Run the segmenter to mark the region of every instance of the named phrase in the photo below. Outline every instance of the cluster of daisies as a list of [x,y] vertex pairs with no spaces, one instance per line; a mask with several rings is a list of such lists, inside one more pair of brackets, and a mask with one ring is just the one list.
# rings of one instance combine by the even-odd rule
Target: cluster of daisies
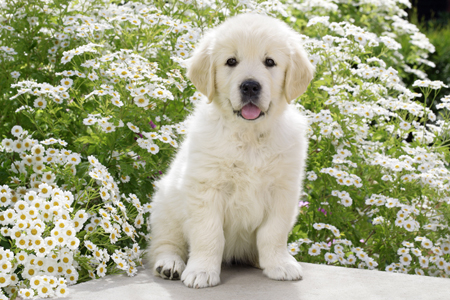
[[[13,246],[10,250],[0,247],[0,285],[10,298],[17,293],[24,299],[37,297],[63,296],[67,294],[67,286],[77,283],[80,273],[87,272],[92,279],[105,276],[107,270],[113,267],[123,270],[130,276],[136,275],[137,265],[141,263],[142,251],[136,241],[139,236],[148,239],[144,216],[151,209],[150,205],[143,205],[135,195],[121,195],[117,183],[105,167],[93,156],[88,156],[90,182],[80,176],[82,190],[66,184],[58,185],[58,181],[61,177],[61,171],[68,170],[71,175],[75,177],[77,168],[82,159],[80,155],[64,148],[67,143],[58,139],[49,139],[39,142],[19,126],[13,126],[12,133],[15,139],[6,138],[2,140],[0,150],[13,158],[10,171],[18,176],[11,177],[11,188],[8,184],[0,186],[0,213],[1,235],[10,239]],[[94,243],[100,241],[98,236],[108,235],[108,242],[112,245],[123,239],[130,239],[130,247],[119,247],[112,253]],[[80,264],[80,257],[87,262],[90,268]],[[97,205],[88,205],[94,201]],[[79,250],[86,249],[84,254]],[[134,208],[130,214],[130,207]]]
[[[312,145],[308,159],[310,163],[305,179],[305,192],[309,199],[300,201],[301,214],[311,214],[313,223],[303,226],[311,239],[301,239],[288,244],[288,250],[302,260],[345,266],[357,263],[357,267],[413,274],[449,277],[450,257],[447,250],[450,240],[448,219],[444,213],[450,202],[450,174],[444,153],[429,145],[442,143],[450,127],[448,110],[440,117],[418,100],[422,97],[431,97],[434,91],[447,86],[442,81],[430,81],[423,72],[406,64],[397,37],[406,36],[420,58],[415,58],[416,66],[434,64],[426,59],[434,48],[415,26],[406,21],[398,2],[365,1],[354,6],[358,9],[378,11],[385,19],[384,32],[376,34],[354,20],[338,22],[333,12],[345,15],[339,1],[321,1],[310,0],[291,4],[308,19],[303,42],[318,73],[313,105],[303,104],[301,108],[309,118],[310,127],[308,131]],[[387,247],[384,254],[395,258],[391,261],[379,261],[380,255],[364,249],[376,248],[397,235],[402,235],[404,240]],[[407,89],[399,74],[399,68],[420,78],[411,86],[421,90],[420,94]],[[435,108],[445,110],[450,108],[448,96],[440,100]],[[342,235],[361,247],[341,245]],[[358,228],[362,238],[352,235],[353,228]],[[380,239],[381,231],[387,235]]]
[[[293,255],[297,255],[300,251],[300,247],[303,245],[308,245],[308,254],[313,260],[322,256],[327,264],[339,264],[343,266],[355,266],[359,268],[366,268],[372,270],[377,268],[378,264],[374,258],[369,256],[369,254],[360,247],[354,247],[350,240],[334,238],[332,242],[314,242],[307,238],[303,238],[289,244],[288,247],[289,252]],[[334,226],[322,223],[317,223],[313,225],[318,231],[325,228],[336,231],[337,230]],[[339,235],[338,232],[333,232],[334,236]]]
[[450,244],[448,240],[439,241],[439,246],[435,245],[430,239],[418,235],[412,242],[402,241],[402,247],[398,248],[397,253],[399,257],[399,261],[390,264],[384,269],[388,272],[394,272],[407,274],[410,269],[411,265],[417,265],[414,269],[415,274],[420,275],[425,275],[427,271],[429,276],[441,276],[446,277],[446,275],[450,275],[450,264],[447,260],[447,255],[450,254]]

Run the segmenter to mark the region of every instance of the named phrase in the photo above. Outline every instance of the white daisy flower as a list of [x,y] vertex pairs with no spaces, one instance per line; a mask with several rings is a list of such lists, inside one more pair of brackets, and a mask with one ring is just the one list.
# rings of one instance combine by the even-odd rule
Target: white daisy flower
[[39,98],[35,99],[34,104],[33,102],[34,107],[42,109],[45,109],[47,104],[47,102],[44,98],[38,97]]
[[143,95],[141,95],[134,98],[134,103],[139,107],[146,107],[149,103],[149,99],[148,99]]
[[128,122],[127,125],[129,129],[136,133],[139,133],[140,131],[140,129],[136,126],[134,125],[130,122]]
[[336,262],[338,258],[336,254],[328,252],[324,255],[325,259],[328,263],[332,263]]
[[308,253],[308,254],[312,256],[316,256],[320,254],[320,248],[315,245],[313,245],[309,248]]
[[66,88],[66,89],[71,87],[73,84],[73,80],[69,78],[65,78],[60,81],[61,85],[62,86]]
[[20,73],[16,71],[14,71],[10,73],[12,78],[16,79],[20,77]]
[[412,258],[410,254],[404,254],[402,255],[401,255],[400,259],[400,263],[405,266],[409,266],[411,264]]
[[[11,130],[11,134],[16,137],[20,137],[23,132],[23,128],[21,126],[17,125],[15,125]],[[4,146],[6,147],[6,145],[3,145]],[[7,140],[6,138],[5,140]],[[1,143],[3,144],[3,142]]]

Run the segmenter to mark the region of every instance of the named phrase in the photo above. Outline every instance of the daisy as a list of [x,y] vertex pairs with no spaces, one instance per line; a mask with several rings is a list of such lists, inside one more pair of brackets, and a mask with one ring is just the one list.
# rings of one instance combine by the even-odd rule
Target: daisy
[[95,251],[93,250],[97,249],[97,246],[91,242],[87,240],[85,240],[84,243],[85,247],[91,251]]
[[88,155],[88,160],[91,165],[94,166],[99,166],[100,164],[97,158],[92,155],[90,155],[89,157]]
[[429,240],[430,239],[424,238],[421,243],[422,247],[427,248],[425,249],[430,249],[433,247],[433,243]]
[[312,256],[316,256],[320,254],[320,248],[318,246],[314,245],[313,245],[309,248],[308,253],[308,254]]
[[45,166],[42,162],[40,163],[35,163],[33,166],[33,170],[35,173],[42,174],[45,168]]
[[412,258],[410,254],[404,254],[402,255],[401,255],[400,259],[400,263],[405,266],[409,266],[411,264]]
[[108,193],[108,189],[104,188],[106,187],[101,187],[100,190],[100,195],[103,200],[104,201],[108,200],[110,198],[110,194]]
[[391,264],[387,266],[386,267],[385,271],[387,272],[391,272],[391,273],[395,271],[395,269],[396,269],[394,264]]
[[118,107],[122,107],[124,104],[120,99],[116,98],[112,98],[111,100],[112,104]]
[[62,86],[67,89],[68,88],[70,88],[73,84],[73,80],[69,78],[65,78],[60,81],[61,85]]
[[54,276],[58,275],[57,274],[57,268],[58,264],[53,260],[47,260],[42,269],[49,278],[45,278],[42,280],[47,281],[48,284],[53,285],[51,284],[55,285],[55,281]]
[[368,259],[368,257],[366,253],[362,251],[358,252],[356,255],[360,260],[364,261]]
[[400,255],[407,254],[409,253],[409,249],[407,248],[400,248],[397,250],[397,254]]
[[395,221],[395,225],[400,227],[404,227],[403,226],[405,222],[405,219],[401,218],[397,218]]
[[27,289],[23,288],[19,290],[19,294],[22,298],[27,299],[33,299],[34,297],[35,292],[31,289]]
[[435,261],[436,266],[440,269],[443,270],[446,266],[446,262],[444,258],[440,257]]
[[317,229],[315,230],[320,230],[324,228],[323,224],[321,223],[315,223],[314,225],[313,223],[313,228]]
[[120,179],[123,183],[126,183],[130,181],[130,176],[126,175],[122,175],[121,174]]
[[34,107],[42,109],[46,108],[47,102],[44,98],[38,97],[39,98],[35,99],[34,104],[33,102]]
[[68,295],[67,287],[64,283],[63,285],[59,285],[55,290],[55,294],[58,298],[61,297],[66,297],[67,293]]
[[338,259],[336,254],[328,252],[328,253],[325,254],[325,260],[329,263],[333,263],[337,261],[337,259]]
[[39,297],[44,298],[51,297],[49,296],[53,295],[53,289],[47,284],[41,284],[37,289]]
[[94,232],[95,228],[96,228],[96,224],[92,223],[88,223],[90,224],[85,225],[85,229],[86,231],[91,233]]
[[378,264],[374,259],[370,258],[366,261],[366,263],[369,269],[373,270],[374,269],[378,266]]
[[2,146],[6,149],[11,149],[14,143],[15,142],[11,139],[5,138],[7,139],[3,139],[2,142]]
[[416,227],[415,221],[411,220],[410,220],[403,222],[403,226],[407,231],[411,232],[415,231]]
[[177,141],[173,140],[172,140],[168,143],[171,145],[176,148],[178,147],[178,145]]
[[12,194],[8,192],[0,192],[0,206],[7,207],[10,205],[11,201]]
[[[32,206],[28,208],[27,213],[30,219],[32,220],[38,217],[39,214],[37,209],[33,206]],[[36,230],[34,227],[32,230]]]
[[136,133],[140,133],[138,132],[140,131],[138,127],[134,125],[130,122],[128,122],[127,125],[129,129]]
[[402,121],[399,125],[401,129],[405,130],[405,131],[410,129],[411,128],[411,124],[404,121]]
[[20,73],[16,71],[14,71],[10,73],[12,78],[16,79],[20,77]]
[[44,239],[44,243],[49,250],[53,249],[56,245],[56,242],[54,237],[50,236],[49,236]]
[[449,254],[450,252],[450,243],[448,242],[444,243],[441,244],[441,249],[444,254]]
[[56,178],[56,175],[50,171],[43,173],[42,176],[42,182],[49,183],[50,183],[50,184],[54,182]]
[[354,264],[356,261],[356,257],[354,255],[350,255],[347,259],[348,264]]
[[98,79],[99,78],[97,74],[94,72],[90,73],[87,75],[87,77],[88,79],[92,81],[94,81]]
[[146,96],[140,95],[142,96],[138,96],[134,98],[134,103],[139,107],[146,107],[148,105],[149,101],[150,100],[145,97]]
[[53,187],[46,183],[41,183],[39,186],[39,197],[45,198],[49,198],[51,195],[53,188]]
[[71,226],[69,226],[69,227],[63,230],[62,233],[64,235],[69,238],[71,238],[75,236],[75,229]]
[[21,126],[17,125],[15,125],[11,130],[11,134],[16,137],[20,137],[23,132],[23,128]]
[[107,133],[110,133],[115,131],[116,130],[116,126],[108,122],[104,124],[102,124],[102,130]]
[[18,140],[17,140],[13,142],[12,147],[11,147],[14,152],[21,153],[24,151],[26,151],[26,149],[22,141]]
[[159,138],[162,142],[166,143],[170,143],[170,142],[172,139],[168,134],[164,133],[162,133]]
[[148,152],[149,152],[153,154],[157,154],[159,151],[159,146],[155,144],[151,144],[148,148]]
[[97,123],[97,119],[92,117],[88,117],[88,118],[83,119],[83,124],[86,125],[93,125]]
[[134,228],[126,222],[125,222],[122,224],[122,228],[125,233],[126,234],[131,237],[135,234],[132,233],[134,232]]
[[67,156],[67,163],[73,165],[78,165],[81,161],[80,155],[77,153],[71,153],[71,154]]
[[107,269],[106,268],[106,263],[103,262],[99,264],[97,268],[97,275],[100,277],[104,277],[106,274]]
[[341,204],[345,206],[346,207],[348,207],[352,205],[352,199],[349,197],[344,197],[342,198],[341,199]]

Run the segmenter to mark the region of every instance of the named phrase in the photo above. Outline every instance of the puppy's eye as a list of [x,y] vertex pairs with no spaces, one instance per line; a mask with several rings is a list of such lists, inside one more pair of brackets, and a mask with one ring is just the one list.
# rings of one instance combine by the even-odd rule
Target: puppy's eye
[[265,63],[264,61],[265,66],[270,67],[272,67],[276,65],[273,59],[269,58],[266,58]]
[[229,58],[226,63],[226,65],[231,66],[229,67],[233,67],[237,65],[237,60],[234,58]]

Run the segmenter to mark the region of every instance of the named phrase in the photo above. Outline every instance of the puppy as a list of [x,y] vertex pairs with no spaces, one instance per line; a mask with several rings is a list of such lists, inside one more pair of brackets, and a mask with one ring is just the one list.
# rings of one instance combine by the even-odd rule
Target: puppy
[[262,269],[264,274],[275,280],[300,280],[302,276],[301,266],[287,251],[287,237],[296,219],[308,145],[306,136],[307,120],[290,102],[301,95],[306,89],[313,76],[314,69],[301,45],[300,36],[281,21],[270,17],[254,14],[243,14],[229,19],[219,26],[206,33],[189,61],[187,75],[198,90],[207,96],[207,101],[198,104],[188,122],[188,133],[167,173],[157,184],[157,189],[153,199],[153,211],[150,218],[152,239],[149,251],[150,259],[155,275],[168,279],[180,279],[188,287],[203,288],[220,284],[221,263],[237,261],[254,265]]

